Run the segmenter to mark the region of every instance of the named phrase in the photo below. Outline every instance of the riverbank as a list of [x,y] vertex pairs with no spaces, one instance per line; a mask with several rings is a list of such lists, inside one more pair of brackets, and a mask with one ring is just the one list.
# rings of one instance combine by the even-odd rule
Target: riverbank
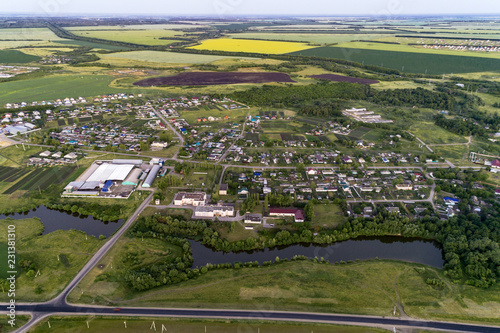
[[[81,231],[73,230],[59,230],[42,235],[44,227],[41,221],[35,218],[17,220],[5,219],[0,221],[0,243],[7,243],[8,225],[15,225],[17,263],[20,268],[16,282],[16,302],[45,301],[55,297],[76,274],[105,241],[88,235]],[[9,298],[6,292],[1,292],[0,301],[7,302]],[[6,257],[1,259],[6,260]]]
[[362,314],[370,315],[393,316],[396,307],[396,317],[405,313],[415,318],[438,319],[447,319],[486,322],[500,324],[500,319],[497,314],[500,306],[500,288],[494,287],[486,290],[459,284],[453,284],[446,278],[441,270],[422,265],[385,260],[376,260],[334,264],[323,264],[305,260],[303,261],[289,261],[267,266],[211,270],[197,278],[169,286],[164,286],[141,292],[135,291],[118,281],[107,281],[96,279],[96,271],[90,273],[70,295],[69,299],[70,303],[81,303],[128,307],[133,306],[149,306],[186,308],[253,309]]

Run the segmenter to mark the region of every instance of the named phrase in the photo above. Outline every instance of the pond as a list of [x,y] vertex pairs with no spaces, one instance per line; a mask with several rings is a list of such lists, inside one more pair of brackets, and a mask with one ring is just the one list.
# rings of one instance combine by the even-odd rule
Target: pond
[[224,263],[257,261],[261,264],[265,261],[274,261],[276,257],[290,259],[296,255],[303,255],[309,258],[322,257],[332,263],[351,260],[384,259],[391,259],[424,264],[438,268],[442,268],[444,264],[442,250],[437,242],[427,240],[396,237],[357,237],[359,238],[324,246],[313,244],[298,244],[285,247],[278,247],[262,250],[223,253],[212,249],[196,241],[191,241],[194,262],[192,267],[201,267],[208,263],[215,264]]
[[108,237],[121,227],[125,220],[121,220],[113,222],[105,222],[90,216],[79,215],[78,213],[74,213],[52,209],[50,209],[44,206],[40,206],[24,213],[16,213],[0,215],[0,219],[10,218],[15,219],[20,219],[38,217],[44,225],[45,228],[43,234],[46,234],[58,230],[67,230],[74,229],[83,231],[89,235],[97,237],[101,235]]

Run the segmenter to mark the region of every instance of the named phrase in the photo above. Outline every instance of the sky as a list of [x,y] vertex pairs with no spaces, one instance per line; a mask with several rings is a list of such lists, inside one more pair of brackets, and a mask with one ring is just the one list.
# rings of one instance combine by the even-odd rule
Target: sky
[[66,14],[140,15],[173,16],[179,15],[186,16],[211,16],[220,17],[229,16],[262,15],[301,16],[314,15],[326,16],[347,15],[361,15],[380,16],[460,14],[500,14],[500,1],[496,0],[355,0],[348,1],[344,0],[139,0],[17,0],[13,1],[0,0],[0,14],[16,13],[21,14],[32,14],[48,16],[62,16]]

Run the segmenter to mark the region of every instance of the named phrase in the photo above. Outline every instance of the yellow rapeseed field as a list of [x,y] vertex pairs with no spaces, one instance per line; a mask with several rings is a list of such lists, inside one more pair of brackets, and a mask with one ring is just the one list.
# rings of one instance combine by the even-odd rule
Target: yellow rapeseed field
[[233,52],[247,52],[252,53],[275,54],[281,54],[294,52],[314,47],[304,43],[272,41],[257,40],[239,39],[231,39],[223,38],[221,39],[212,39],[203,41],[200,45],[190,47],[194,49],[205,50],[211,50]]

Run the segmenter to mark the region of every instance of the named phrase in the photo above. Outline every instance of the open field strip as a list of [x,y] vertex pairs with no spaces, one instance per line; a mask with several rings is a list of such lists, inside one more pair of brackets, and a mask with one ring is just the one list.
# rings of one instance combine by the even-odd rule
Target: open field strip
[[202,24],[146,24],[142,25],[108,25],[86,26],[77,26],[64,28],[70,31],[89,30],[87,31],[96,30],[157,30],[185,29],[186,30],[203,27],[208,27],[208,25]]

